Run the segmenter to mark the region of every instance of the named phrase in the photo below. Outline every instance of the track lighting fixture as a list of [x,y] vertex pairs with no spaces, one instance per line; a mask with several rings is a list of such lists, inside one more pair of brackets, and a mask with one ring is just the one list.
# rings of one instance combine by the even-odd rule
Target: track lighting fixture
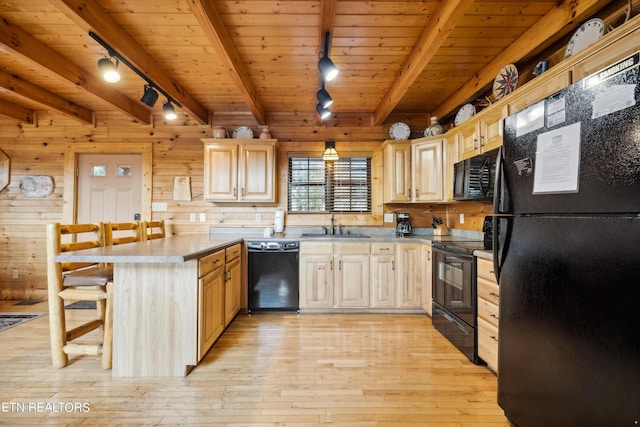
[[329,94],[326,90],[323,84],[323,86],[317,93],[317,98],[319,102],[320,105],[324,108],[328,108],[333,102],[333,100]]
[[148,84],[144,86],[144,93],[140,101],[150,107],[154,106],[158,98],[158,93],[152,86]]
[[328,118],[331,114],[331,111],[324,107],[319,103],[318,103],[316,107],[316,110],[320,116],[320,118],[324,120],[324,119]]
[[119,73],[117,68],[119,64],[118,58],[114,58],[116,62],[115,61],[115,65],[110,59],[105,57],[98,61],[98,68],[103,77],[105,81],[112,83],[118,82],[121,77]]
[[321,71],[325,81],[327,82],[331,81],[338,75],[339,71],[329,57],[328,50],[329,52],[329,39],[330,33],[326,32],[325,36],[324,55],[318,62],[318,67]]
[[[162,105],[166,120],[173,120],[177,118],[174,105],[180,108],[183,106],[139,70],[125,58],[119,54],[109,45],[96,34],[90,31],[88,35],[106,49],[108,53],[108,57],[103,58],[98,61],[98,68],[108,82],[116,82],[121,78],[117,70],[118,65],[121,62],[134,72],[146,82],[141,102],[150,107],[153,107],[158,99],[159,93],[166,97],[167,101]],[[115,64],[111,61],[115,59]]]
[[326,161],[334,161],[339,160],[339,156],[335,148],[335,141],[331,140],[326,140],[325,143],[325,150],[322,156],[323,160]]
[[166,100],[168,101],[163,105],[163,109],[164,115],[166,120],[174,120],[178,117],[173,106],[170,100]]

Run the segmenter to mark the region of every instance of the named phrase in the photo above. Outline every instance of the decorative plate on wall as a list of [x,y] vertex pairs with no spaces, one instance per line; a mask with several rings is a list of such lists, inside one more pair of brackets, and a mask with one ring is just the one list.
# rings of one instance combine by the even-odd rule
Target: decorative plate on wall
[[512,92],[516,88],[518,81],[518,72],[516,67],[512,64],[508,64],[500,70],[494,81],[493,88],[493,93],[495,100],[501,99],[504,96]]
[[455,117],[454,121],[454,125],[456,126],[462,123],[467,120],[475,114],[475,108],[473,104],[467,103],[460,108]]
[[411,134],[411,128],[406,124],[401,122],[397,122],[390,126],[389,133],[390,137],[394,140],[408,140]]
[[245,126],[240,126],[234,130],[233,133],[233,138],[242,139],[252,139],[253,137],[253,132],[249,127]]
[[598,18],[594,18],[583,23],[576,31],[571,38],[565,50],[564,57],[565,59],[582,50],[603,36],[605,28],[604,22]]

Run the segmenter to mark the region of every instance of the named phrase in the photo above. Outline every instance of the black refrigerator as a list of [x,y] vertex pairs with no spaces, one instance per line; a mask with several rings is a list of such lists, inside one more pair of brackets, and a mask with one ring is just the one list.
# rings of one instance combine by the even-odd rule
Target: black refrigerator
[[500,288],[498,402],[509,419],[519,427],[562,426],[640,426],[640,74],[637,53],[505,119],[504,124],[504,144],[498,159],[494,205],[494,230],[501,230],[494,243],[494,265]]

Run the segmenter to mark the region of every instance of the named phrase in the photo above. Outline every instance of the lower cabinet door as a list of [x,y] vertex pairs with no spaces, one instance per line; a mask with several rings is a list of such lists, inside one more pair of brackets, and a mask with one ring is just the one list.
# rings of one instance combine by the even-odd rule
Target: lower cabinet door
[[225,327],[234,319],[235,315],[239,312],[241,303],[241,271],[240,258],[236,258],[226,264],[225,293],[225,320],[224,325]]
[[224,268],[220,267],[203,277],[199,281],[199,302],[198,325],[198,361],[202,358],[224,330],[224,315],[225,301],[224,297],[225,287],[225,283]]

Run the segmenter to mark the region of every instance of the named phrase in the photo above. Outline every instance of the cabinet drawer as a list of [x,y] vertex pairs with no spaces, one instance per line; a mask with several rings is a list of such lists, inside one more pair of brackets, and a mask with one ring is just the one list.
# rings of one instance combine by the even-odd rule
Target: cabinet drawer
[[204,256],[199,259],[199,277],[202,277],[209,273],[217,268],[223,267],[225,263],[225,250],[221,250],[216,252],[209,255]]
[[482,258],[477,258],[477,276],[485,279],[491,282],[496,283],[496,277],[494,273],[493,262]]
[[391,243],[371,243],[371,255],[391,255],[395,254],[395,244]]
[[300,255],[307,254],[319,254],[326,255],[326,254],[333,255],[333,243],[327,242],[300,242]]
[[483,298],[478,298],[478,317],[482,318],[496,327],[498,327],[499,310],[497,305]]
[[369,255],[371,246],[370,243],[350,242],[352,243],[341,243],[335,244],[334,250],[336,255]]
[[226,260],[227,262],[239,257],[241,253],[241,244],[239,243],[232,246],[226,248],[225,251]]
[[499,306],[499,286],[491,282],[484,279],[485,278],[478,277],[477,282],[477,290],[478,296],[487,300]]
[[478,319],[478,356],[484,360],[490,368],[497,372],[498,372],[498,343],[499,339],[498,334],[498,329],[482,319]]

